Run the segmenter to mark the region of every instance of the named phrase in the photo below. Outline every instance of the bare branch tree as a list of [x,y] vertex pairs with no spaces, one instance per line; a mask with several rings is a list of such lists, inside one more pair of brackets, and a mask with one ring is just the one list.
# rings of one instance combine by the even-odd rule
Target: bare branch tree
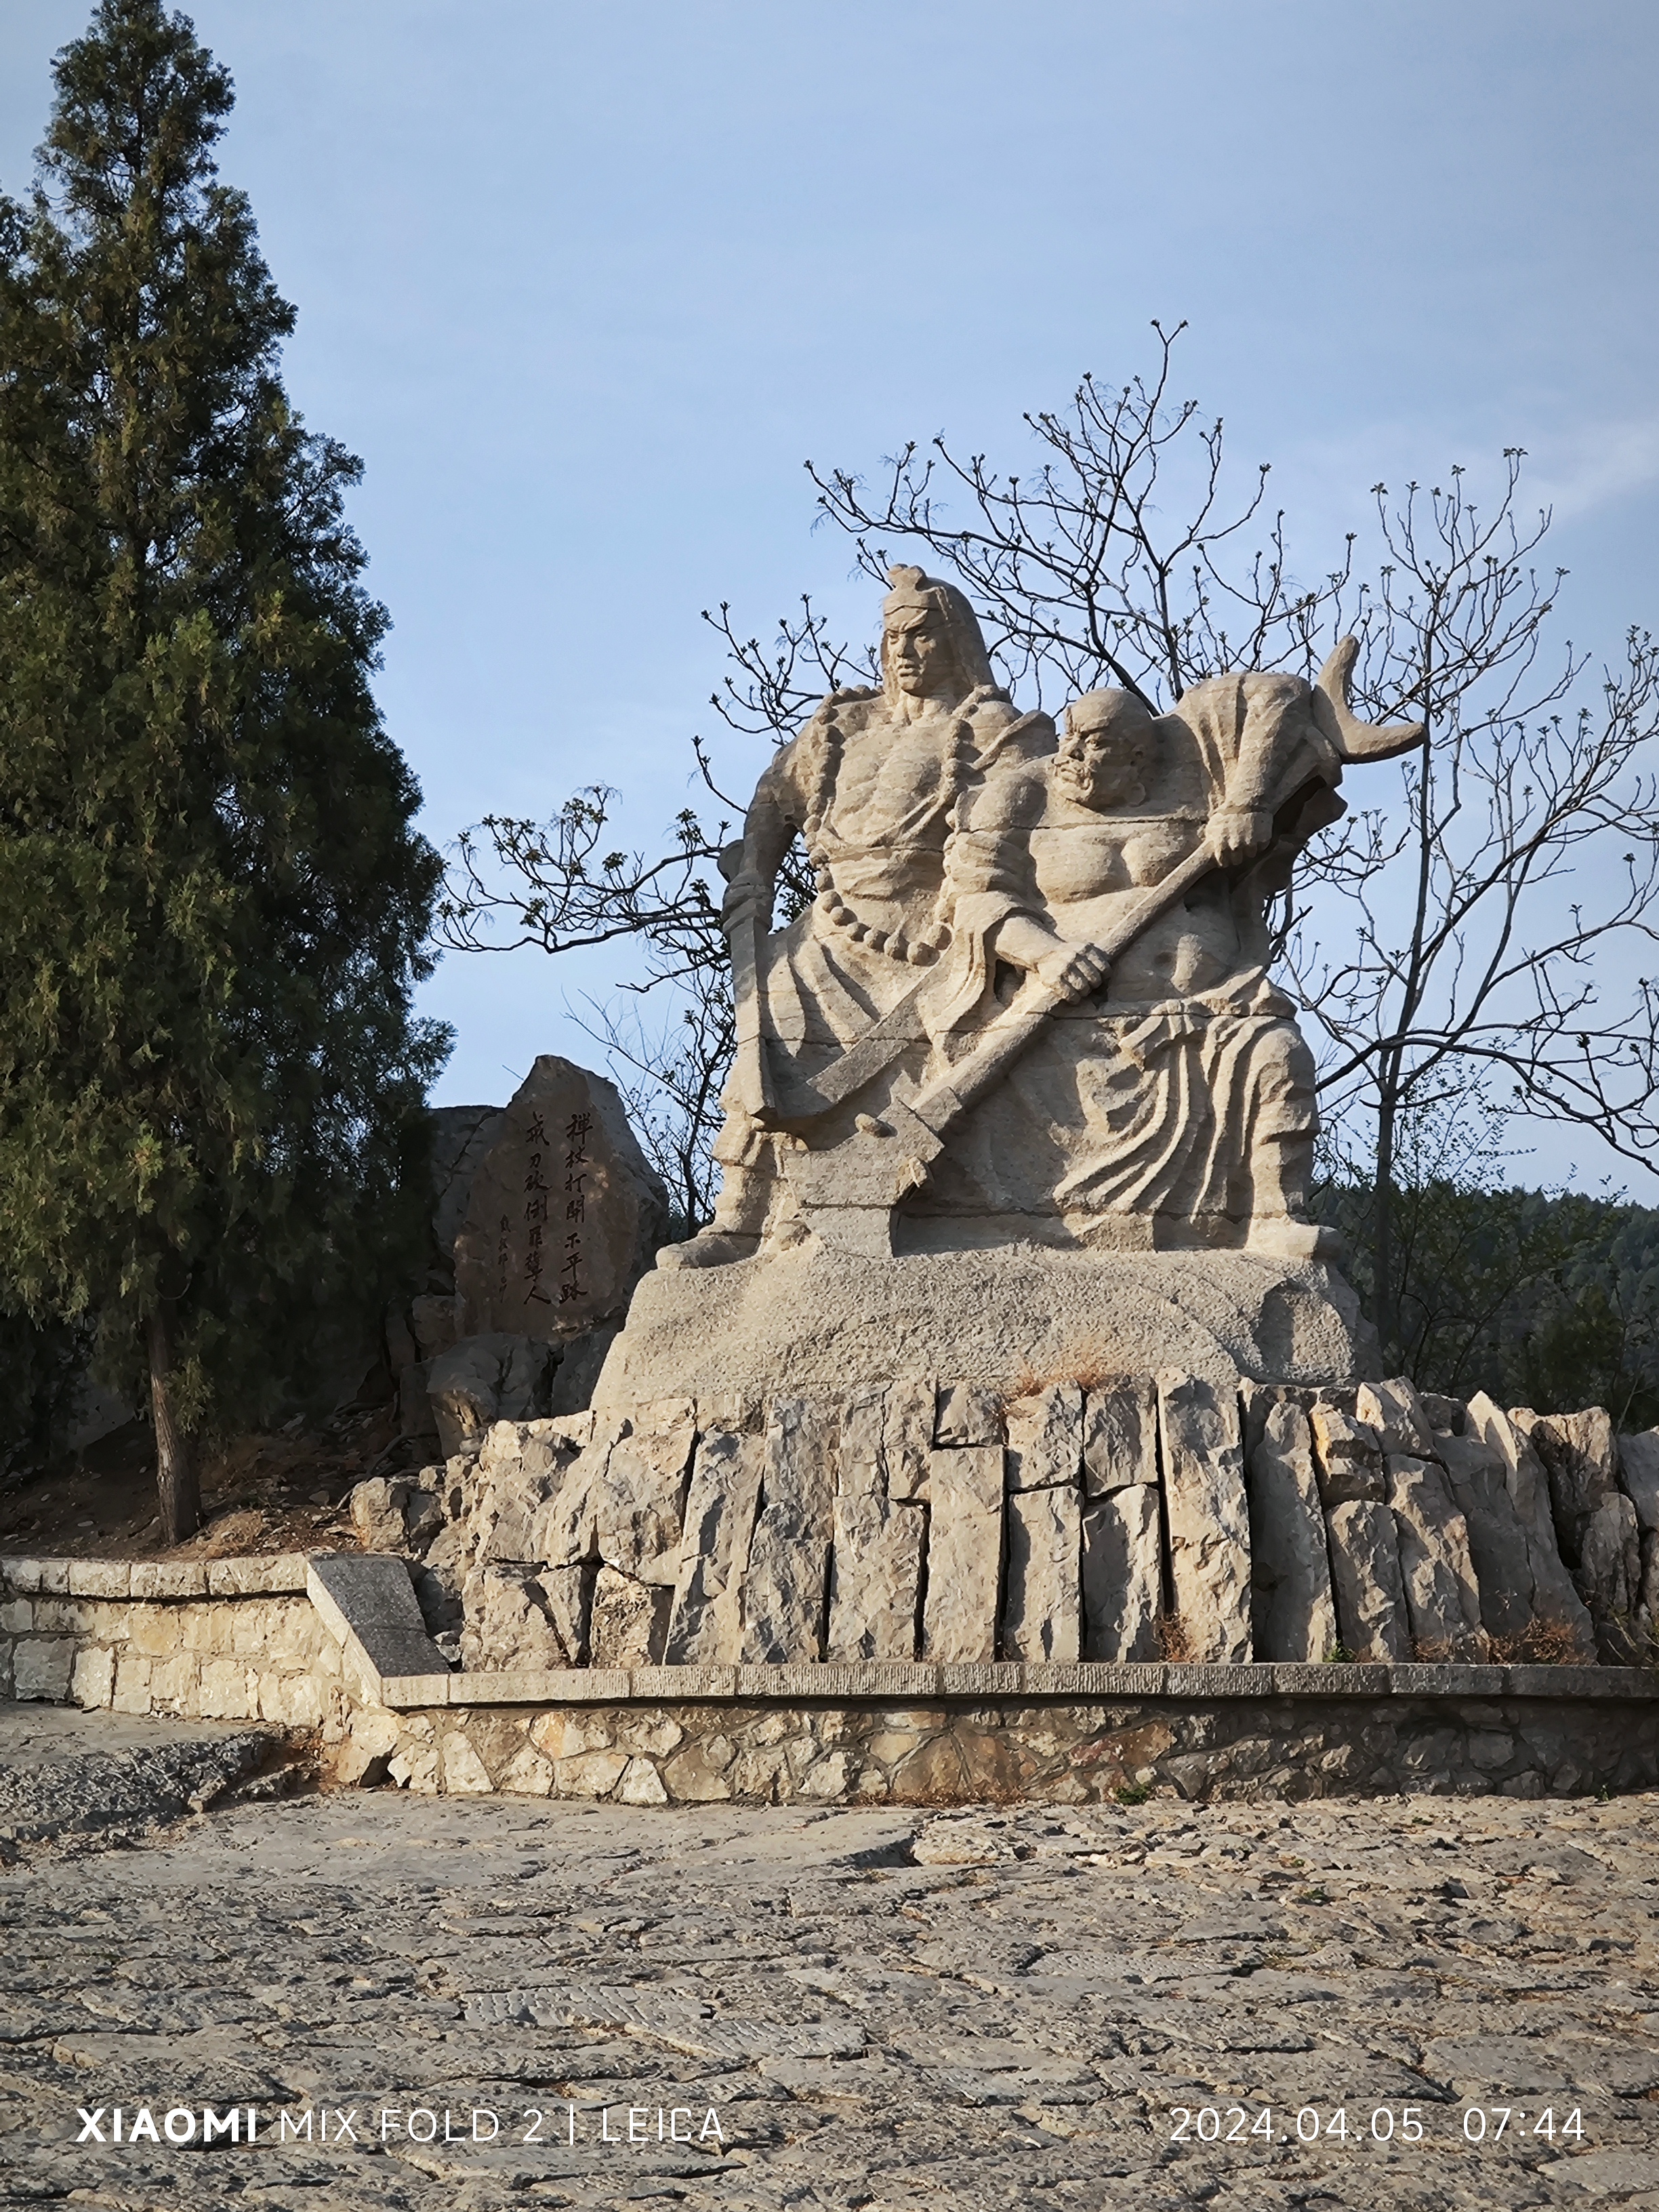
[[1501,495],[1483,514],[1456,469],[1447,489],[1375,490],[1385,564],[1351,611],[1365,644],[1359,688],[1370,708],[1408,709],[1428,725],[1425,747],[1401,764],[1395,803],[1372,806],[1324,836],[1310,855],[1297,894],[1305,902],[1286,932],[1286,962],[1305,1016],[1322,1045],[1322,1103],[1327,1118],[1368,1130],[1376,1316],[1386,1346],[1400,1346],[1403,1255],[1395,1251],[1396,1172],[1404,1122],[1473,1089],[1528,1117],[1587,1128],[1625,1158],[1651,1165],[1659,1139],[1656,1006],[1648,981],[1620,975],[1629,957],[1650,966],[1655,932],[1645,913],[1659,877],[1659,793],[1651,759],[1659,724],[1659,654],[1645,635],[1630,635],[1622,666],[1604,675],[1598,704],[1576,699],[1587,664],[1568,642],[1552,653],[1547,634],[1561,572],[1541,580],[1531,560],[1550,525],[1546,513],[1522,525],[1516,502],[1522,454],[1510,452]]
[[553,954],[628,939],[647,944],[659,981],[680,981],[706,965],[718,946],[724,957],[717,899],[709,893],[710,869],[717,866],[721,822],[712,842],[694,810],[683,810],[671,829],[669,850],[653,860],[618,848],[599,854],[617,793],[597,784],[574,793],[547,823],[494,816],[461,832],[436,922],[438,941],[453,951],[513,950],[532,945]]
[[1049,704],[1109,682],[1133,690],[1152,706],[1171,703],[1195,681],[1234,667],[1285,666],[1312,673],[1329,611],[1349,580],[1349,547],[1335,570],[1310,588],[1293,585],[1287,570],[1283,516],[1267,507],[1267,464],[1259,465],[1241,493],[1224,495],[1222,421],[1203,419],[1194,401],[1170,402],[1171,352],[1182,329],[1153,325],[1159,352],[1151,375],[1111,389],[1085,375],[1066,410],[1024,416],[1042,455],[1033,476],[998,473],[981,453],[961,457],[937,437],[925,453],[914,441],[885,464],[878,490],[848,471],[810,469],[822,516],[853,535],[866,573],[884,576],[890,539],[919,544],[953,568],[985,621],[988,644],[1009,680]]

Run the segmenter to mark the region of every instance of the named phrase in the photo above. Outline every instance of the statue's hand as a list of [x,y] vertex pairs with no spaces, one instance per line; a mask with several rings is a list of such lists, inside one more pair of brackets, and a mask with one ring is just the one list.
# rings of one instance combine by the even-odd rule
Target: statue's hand
[[1108,955],[1093,944],[1062,942],[1036,963],[1036,973],[1043,985],[1069,1002],[1091,995],[1103,986],[1110,972]]
[[1222,807],[1212,816],[1208,828],[1208,841],[1218,860],[1230,863],[1251,860],[1267,849],[1273,837],[1273,817],[1265,811],[1243,811]]

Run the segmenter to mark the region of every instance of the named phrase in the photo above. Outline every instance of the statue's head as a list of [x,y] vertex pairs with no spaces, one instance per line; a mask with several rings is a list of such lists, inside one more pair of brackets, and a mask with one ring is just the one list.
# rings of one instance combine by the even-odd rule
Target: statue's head
[[943,698],[951,705],[977,687],[994,681],[978,622],[967,599],[958,588],[908,565],[889,569],[890,589],[884,604],[881,660],[884,685],[890,700]]
[[1053,775],[1062,794],[1097,811],[1143,805],[1157,744],[1152,716],[1143,702],[1128,690],[1103,688],[1084,695],[1068,707],[1058,744]]

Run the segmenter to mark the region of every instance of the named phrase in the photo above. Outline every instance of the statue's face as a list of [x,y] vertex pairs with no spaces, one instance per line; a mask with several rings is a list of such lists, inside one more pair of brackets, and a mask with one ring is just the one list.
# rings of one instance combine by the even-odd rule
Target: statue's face
[[1079,722],[1069,717],[1057,749],[1055,777],[1065,794],[1097,811],[1137,805],[1144,802],[1149,744],[1145,726],[1124,714],[1103,715]]
[[924,699],[951,689],[957,679],[955,653],[940,614],[931,607],[902,609],[887,617],[884,627],[886,666],[898,689],[911,697]]

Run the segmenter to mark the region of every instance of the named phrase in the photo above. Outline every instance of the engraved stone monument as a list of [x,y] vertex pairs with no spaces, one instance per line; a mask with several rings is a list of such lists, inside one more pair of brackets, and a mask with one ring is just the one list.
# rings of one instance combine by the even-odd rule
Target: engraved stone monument
[[640,1151],[616,1091],[607,1081],[556,1055],[542,1054],[504,1112],[501,1132],[474,1176],[454,1251],[459,1332],[463,1336],[502,1332],[554,1343],[577,1336],[623,1313],[630,1292],[668,1229],[665,1193]]

